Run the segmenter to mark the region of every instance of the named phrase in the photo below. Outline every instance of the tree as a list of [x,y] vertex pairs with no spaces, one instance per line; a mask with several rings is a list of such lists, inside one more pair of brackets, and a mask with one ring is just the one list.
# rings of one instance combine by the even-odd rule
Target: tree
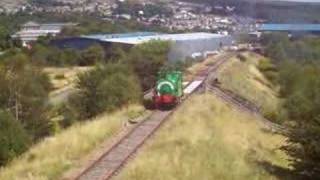
[[127,59],[125,59],[125,62],[129,63],[133,68],[135,72],[138,76],[142,86],[143,90],[146,90],[152,87],[155,83],[157,74],[163,65],[167,62],[168,58],[168,54],[170,46],[170,43],[165,41],[152,41],[150,42],[141,44],[134,47],[133,47],[128,55]]
[[19,121],[17,121],[13,118],[11,114],[3,110],[0,110],[0,166],[4,165],[10,160],[16,156],[24,152],[28,147],[30,143],[30,139],[25,131]]
[[26,55],[22,54],[18,54],[5,58],[3,62],[0,67],[0,107],[4,109],[8,109],[13,115],[16,121],[19,121],[27,131],[31,134],[34,139],[37,139],[49,133],[49,121],[47,115],[49,108],[47,104],[48,94],[51,88],[48,76],[45,74],[38,68],[29,63],[29,59]]
[[82,54],[81,61],[80,59],[79,65],[83,66],[88,65],[93,65],[99,62],[102,62],[105,57],[105,53],[103,48],[100,45],[96,44],[83,51]]
[[319,77],[320,73],[320,67],[313,65],[302,65],[304,66],[298,65],[291,65],[291,70],[298,69],[298,71],[291,71],[291,73],[279,73],[283,76],[289,76],[287,77],[282,77],[281,85],[284,86],[287,93],[285,102],[285,106],[289,114],[289,118],[295,123],[294,127],[289,134],[288,144],[282,148],[286,150],[292,159],[291,160],[295,172],[305,177],[304,179],[320,179],[320,93],[319,95],[320,88],[320,81]]
[[2,50],[6,49],[8,45],[7,40],[8,33],[5,27],[1,26],[0,27],[0,50]]
[[140,87],[138,81],[136,77],[127,65],[118,63],[117,64],[113,64],[97,65],[95,69],[89,72],[79,75],[79,79],[77,84],[77,88],[79,89],[78,93],[70,98],[70,103],[73,108],[78,112],[79,119],[84,119],[93,117],[96,115],[105,111],[111,111],[124,105],[139,101],[141,92]]

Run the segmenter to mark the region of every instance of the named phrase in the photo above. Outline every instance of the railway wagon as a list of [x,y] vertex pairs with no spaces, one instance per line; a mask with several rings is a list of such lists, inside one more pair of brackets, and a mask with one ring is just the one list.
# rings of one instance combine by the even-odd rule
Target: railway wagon
[[171,107],[177,104],[180,100],[183,95],[182,74],[182,72],[178,71],[162,71],[158,73],[156,84],[154,91],[153,100],[154,103],[156,108],[167,107]]

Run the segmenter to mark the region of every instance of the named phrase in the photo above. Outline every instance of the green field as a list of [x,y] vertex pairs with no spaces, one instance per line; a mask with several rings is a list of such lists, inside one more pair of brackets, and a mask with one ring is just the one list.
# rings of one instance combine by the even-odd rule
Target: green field
[[228,106],[212,95],[197,95],[188,100],[173,116],[170,120],[140,152],[138,155],[119,176],[118,179],[143,180],[168,180],[223,179],[276,179],[278,178],[265,169],[263,165],[276,166],[286,168],[288,165],[286,154],[277,149],[284,143],[285,139],[283,136],[272,134],[261,130],[255,118],[245,113],[239,112]]

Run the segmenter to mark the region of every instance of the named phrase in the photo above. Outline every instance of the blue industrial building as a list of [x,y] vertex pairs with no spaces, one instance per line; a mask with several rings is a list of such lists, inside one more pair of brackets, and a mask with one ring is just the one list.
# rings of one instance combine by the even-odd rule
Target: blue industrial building
[[166,34],[151,32],[134,32],[136,33],[113,34],[103,34],[83,36],[70,38],[66,38],[53,41],[52,44],[60,48],[69,48],[84,49],[94,44],[99,44],[106,49],[110,48],[113,44],[121,45],[129,48],[138,44],[144,43],[153,40],[167,41],[171,42],[171,48],[167,58],[171,61],[184,60],[188,57],[192,57],[196,54],[205,56],[208,52],[216,51],[223,46],[230,46],[233,40],[231,36],[218,34],[206,33],[198,32],[200,33],[169,34]]
[[296,33],[297,32],[305,32],[316,33],[320,33],[320,24],[261,24],[259,25],[258,26],[258,31],[268,31],[272,32],[273,31],[290,32]]

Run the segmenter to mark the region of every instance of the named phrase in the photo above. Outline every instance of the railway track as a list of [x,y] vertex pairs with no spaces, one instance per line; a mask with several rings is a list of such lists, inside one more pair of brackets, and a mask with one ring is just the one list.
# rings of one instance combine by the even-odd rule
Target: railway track
[[[166,121],[171,114],[175,112],[178,107],[175,108],[175,109],[167,111],[154,111],[150,117],[145,120],[141,122],[134,128],[126,134],[110,148],[98,159],[94,161],[74,178],[72,179],[81,180],[106,180],[110,179],[118,173],[128,161],[138,150]],[[213,64],[204,71],[198,74],[197,75],[196,80],[200,80],[203,82],[193,92],[197,91],[201,87],[203,87],[204,83],[211,72],[217,71],[222,64],[236,54],[231,53],[223,56]],[[191,93],[190,94],[183,98],[185,100]]]
[[242,98],[234,95],[234,93],[223,89],[217,86],[210,84],[210,81],[212,81],[212,78],[216,78],[216,72],[222,64],[233,56],[237,55],[237,53],[232,53],[234,54],[229,54],[224,61],[217,62],[217,66],[212,67],[213,69],[208,72],[212,72],[212,76],[207,75],[205,86],[206,90],[209,91],[217,96],[226,102],[232,105],[238,109],[238,110],[247,112],[248,113],[255,115],[264,126],[267,129],[273,132],[282,133],[282,134],[286,134],[290,131],[289,130],[288,128],[272,122],[264,117],[260,112],[260,108],[253,103]]
[[99,159],[93,163],[91,167],[87,169],[83,172],[80,175],[77,179],[82,180],[103,180],[111,178],[114,175],[119,171],[127,161],[144,143],[161,125],[173,111],[173,110],[169,111],[157,111],[152,114],[149,118],[132,130],[127,134]]
[[230,104],[237,108],[238,110],[247,112],[254,115],[259,118],[257,119],[265,126],[263,127],[273,132],[281,133],[284,134],[288,133],[288,129],[285,127],[278,124],[272,122],[264,117],[261,113],[258,107],[255,106],[251,103],[241,101],[237,98],[231,95],[227,92],[218,87],[210,85],[207,82],[206,85],[206,89],[214,94],[229,104]]

